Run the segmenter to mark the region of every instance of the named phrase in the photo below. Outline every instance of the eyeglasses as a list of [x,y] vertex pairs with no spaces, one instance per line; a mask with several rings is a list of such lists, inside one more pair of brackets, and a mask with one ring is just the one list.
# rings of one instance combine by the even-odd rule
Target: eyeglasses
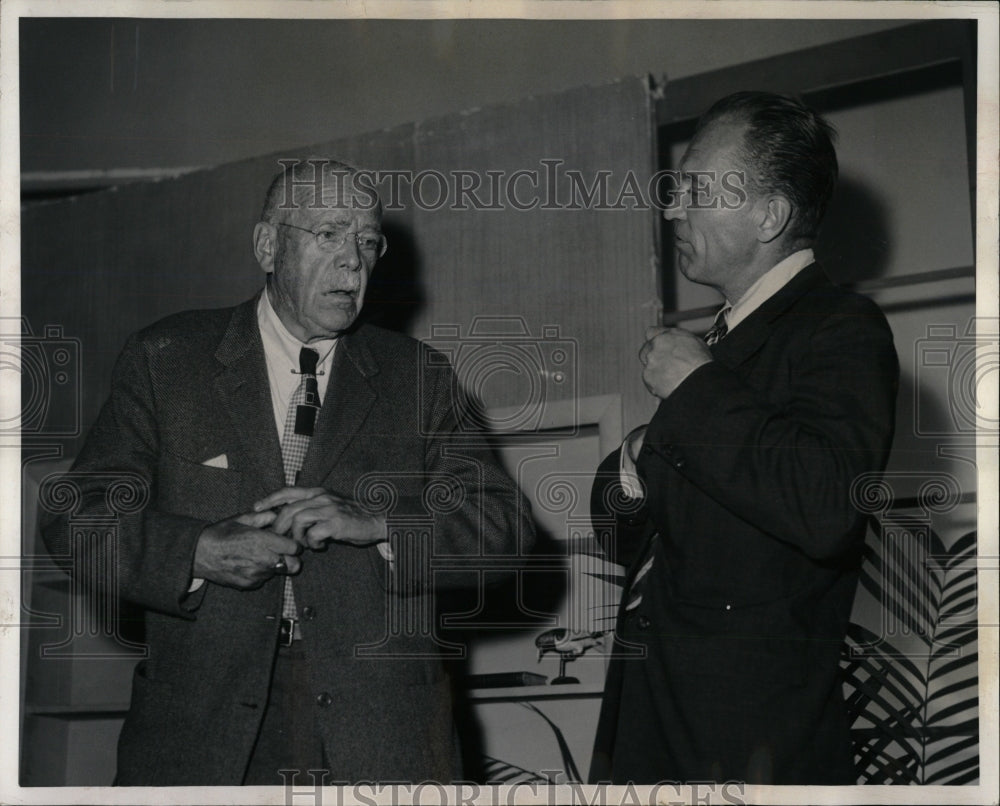
[[313,235],[318,248],[325,251],[335,251],[343,247],[349,237],[353,236],[360,252],[367,257],[381,258],[387,250],[387,241],[384,235],[368,231],[356,232],[342,231],[334,229],[324,228],[313,230],[278,221],[277,225],[292,228]]

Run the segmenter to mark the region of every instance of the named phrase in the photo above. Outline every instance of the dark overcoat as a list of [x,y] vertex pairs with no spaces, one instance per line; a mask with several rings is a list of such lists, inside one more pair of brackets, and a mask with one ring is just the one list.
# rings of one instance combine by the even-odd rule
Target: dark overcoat
[[[898,365],[892,334],[881,311],[870,299],[836,288],[815,263],[805,269],[712,348],[713,361],[696,369],[658,408],[649,424],[637,466],[647,496],[638,510],[617,493],[619,453],[607,458],[598,474],[593,497],[596,524],[613,536],[612,554],[635,574],[653,555],[652,568],[624,596],[591,770],[591,779],[635,782],[733,780],[767,784],[850,784],[857,780],[837,666],[856,588],[865,524],[854,504],[852,486],[885,466],[893,434]],[[635,608],[625,609],[637,592],[643,597]]]

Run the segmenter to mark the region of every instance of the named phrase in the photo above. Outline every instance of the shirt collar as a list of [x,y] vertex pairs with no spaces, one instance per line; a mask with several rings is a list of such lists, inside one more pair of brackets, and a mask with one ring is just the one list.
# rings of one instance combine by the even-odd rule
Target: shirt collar
[[810,248],[797,251],[786,257],[763,275],[746,291],[736,303],[724,306],[722,310],[727,312],[725,316],[728,330],[732,330],[806,267],[814,262],[814,251]]
[[324,363],[336,345],[337,338],[323,339],[305,344],[292,335],[281,321],[270,302],[268,289],[266,285],[257,306],[258,322],[265,345],[269,344],[276,348],[280,357],[286,360],[292,368],[297,370],[299,366],[299,354],[302,347],[308,347],[319,352],[319,365]]

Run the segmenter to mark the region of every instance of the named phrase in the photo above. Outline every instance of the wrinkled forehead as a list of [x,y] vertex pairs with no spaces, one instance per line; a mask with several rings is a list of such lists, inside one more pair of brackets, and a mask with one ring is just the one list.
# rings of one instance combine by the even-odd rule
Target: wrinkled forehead
[[286,221],[294,220],[313,223],[324,222],[349,224],[355,222],[365,226],[379,226],[381,219],[381,207],[377,194],[372,187],[365,184],[353,172],[328,168],[322,171],[318,169],[314,172],[288,172],[285,176],[278,211]]

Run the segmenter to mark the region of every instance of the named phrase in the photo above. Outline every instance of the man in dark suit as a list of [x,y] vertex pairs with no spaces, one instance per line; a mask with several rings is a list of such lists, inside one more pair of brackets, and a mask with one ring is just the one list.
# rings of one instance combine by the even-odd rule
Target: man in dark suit
[[719,289],[726,301],[705,341],[682,329],[652,328],[640,352],[644,384],[660,402],[652,419],[601,465],[594,489],[595,519],[614,533],[612,554],[629,567],[590,774],[594,781],[743,781],[756,784],[851,784],[857,780],[837,665],[856,587],[865,524],[852,503],[852,484],[860,475],[885,468],[893,432],[898,365],[891,332],[879,308],[867,299],[834,286],[814,260],[811,248],[836,180],[837,164],[830,126],[796,100],[765,93],[740,93],[717,102],[703,117],[680,166],[681,194],[664,216],[672,221],[679,268],[688,279]]
[[[430,617],[437,582],[431,557],[510,555],[529,550],[534,534],[526,502],[477,436],[462,434],[456,419],[453,373],[443,358],[414,340],[358,321],[370,272],[386,248],[378,199],[345,164],[312,160],[287,164],[272,184],[252,238],[256,258],[267,275],[265,290],[236,308],[185,312],[162,320],[130,338],[116,366],[110,395],[72,470],[89,508],[100,509],[112,483],[124,483],[150,499],[140,512],[120,518],[118,545],[99,540],[87,548],[97,561],[117,565],[117,575],[97,583],[117,585],[120,595],[145,607],[149,656],[135,670],[131,704],[119,742],[117,782],[122,785],[283,784],[282,770],[328,770],[327,782],[452,780],[459,774],[449,685]],[[67,520],[50,518],[44,532],[51,551],[66,554],[70,538]]]

